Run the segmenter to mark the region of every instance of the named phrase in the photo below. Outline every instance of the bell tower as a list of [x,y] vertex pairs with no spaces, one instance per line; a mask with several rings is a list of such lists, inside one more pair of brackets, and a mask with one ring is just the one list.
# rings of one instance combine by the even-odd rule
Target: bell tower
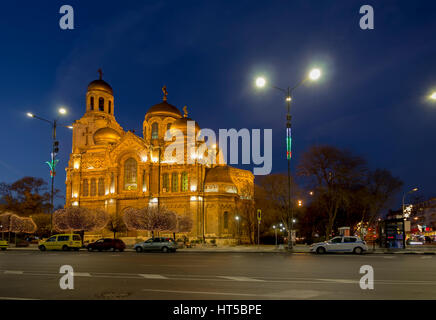
[[113,90],[111,86],[106,82],[102,79],[103,73],[101,69],[98,70],[99,75],[99,79],[92,81],[88,86],[86,98],[86,112],[99,113],[105,113],[114,116],[114,101]]

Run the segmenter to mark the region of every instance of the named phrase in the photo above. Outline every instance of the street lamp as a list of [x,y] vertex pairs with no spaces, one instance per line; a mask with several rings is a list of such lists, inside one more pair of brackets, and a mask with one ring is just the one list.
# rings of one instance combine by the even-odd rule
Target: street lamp
[[[59,143],[56,139],[56,131],[58,124],[58,118],[52,120],[48,120],[44,118],[38,116],[28,111],[27,116],[33,118],[49,123],[52,127],[52,144],[51,161],[46,162],[50,168],[51,183],[50,202],[51,207],[50,226],[50,232],[52,232],[53,224],[54,199],[54,179],[56,172],[56,165],[58,161],[56,158],[56,156],[59,151]],[[68,111],[62,107],[57,110],[60,115],[65,115]],[[62,126],[70,129],[74,128],[72,126],[68,126],[62,125]]]
[[300,206],[301,208],[302,204],[302,200],[298,200],[298,206]]
[[[292,143],[291,124],[290,104],[291,104],[293,93],[295,89],[307,81],[307,80],[314,81],[318,80],[321,76],[321,69],[315,68],[310,71],[306,77],[293,87],[289,87],[289,86],[285,89],[279,87],[271,86],[285,94],[285,100],[287,108],[286,123],[286,138],[287,152],[286,154],[288,166],[288,219],[290,215],[291,221],[290,219],[291,225],[288,231],[288,248],[291,249],[293,248],[291,237],[291,233],[293,229],[293,209],[291,203],[291,158],[292,154],[291,147]],[[266,83],[267,83],[266,79],[262,77],[258,77],[255,82],[257,87],[261,88],[265,87]]]
[[416,187],[414,188],[413,189],[409,191],[404,193],[403,195],[402,202],[402,207],[403,219],[405,216],[405,199],[406,195],[407,195],[414,192],[418,191],[418,188]]
[[238,242],[238,246],[240,243],[240,237],[239,226],[239,222],[240,218],[239,216],[235,216],[235,219],[237,223],[237,230]]
[[428,97],[432,100],[436,100],[436,91],[435,91]]
[[277,248],[277,228],[274,224],[273,227],[275,234],[275,245]]

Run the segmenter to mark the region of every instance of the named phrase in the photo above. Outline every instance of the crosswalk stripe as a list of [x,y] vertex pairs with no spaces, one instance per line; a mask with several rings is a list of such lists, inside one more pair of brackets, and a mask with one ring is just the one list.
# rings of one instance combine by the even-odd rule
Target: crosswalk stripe
[[4,274],[23,274],[23,271],[13,271],[8,270],[4,271]]
[[221,278],[237,281],[250,282],[263,282],[264,280],[257,279],[241,276],[218,276]]
[[74,272],[73,274],[74,276],[83,277],[91,277],[91,275],[92,274],[88,273]]
[[142,277],[148,279],[168,279],[167,277],[157,274],[138,274]]

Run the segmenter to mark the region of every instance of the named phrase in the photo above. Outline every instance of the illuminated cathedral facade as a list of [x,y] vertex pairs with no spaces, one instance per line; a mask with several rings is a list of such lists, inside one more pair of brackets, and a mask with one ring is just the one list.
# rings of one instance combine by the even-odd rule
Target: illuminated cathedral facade
[[[182,163],[171,158],[165,157],[165,151],[172,142],[165,139],[165,135],[176,130],[187,134],[188,121],[192,121],[188,116],[186,106],[183,115],[177,107],[168,103],[166,88],[163,88],[163,100],[149,108],[144,117],[142,137],[131,131],[125,131],[116,120],[115,115],[116,111],[113,90],[109,84],[103,80],[100,72],[100,79],[91,82],[88,86],[86,96],[86,110],[83,116],[73,123],[73,136],[72,151],[66,171],[66,207],[74,206],[105,209],[109,214],[122,215],[127,208],[141,208],[155,205],[164,207],[181,215],[190,215],[193,221],[193,228],[186,236],[192,239],[214,239],[218,242],[232,241],[236,238],[238,205],[242,201],[253,201],[254,185],[254,177],[251,172],[226,165],[220,158],[216,145],[201,154],[192,152],[187,146],[187,140],[182,141],[185,145]],[[195,135],[200,131],[200,127],[195,123]],[[217,161],[211,161],[212,152]],[[195,142],[200,145],[205,142]],[[129,236],[136,236],[130,232]]]

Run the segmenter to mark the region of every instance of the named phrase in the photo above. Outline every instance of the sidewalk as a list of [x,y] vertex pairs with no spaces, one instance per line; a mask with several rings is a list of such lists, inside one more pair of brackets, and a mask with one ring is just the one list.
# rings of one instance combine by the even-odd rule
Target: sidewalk
[[[219,246],[215,247],[198,245],[192,248],[181,248],[177,250],[177,252],[184,253],[289,253],[284,245],[280,245],[277,247],[273,245],[250,245],[228,246]],[[374,251],[371,246],[366,254],[417,254],[436,255],[436,246],[421,246],[419,247],[409,247],[405,249],[398,249],[376,248]],[[310,254],[310,247],[307,245],[298,245],[300,244],[294,246],[292,253],[299,254]],[[30,245],[29,247],[19,248],[13,247],[9,247],[8,250],[15,251],[37,251],[38,249],[36,245]],[[128,248],[124,251],[133,252],[133,248]],[[85,248],[80,250],[86,250]]]

